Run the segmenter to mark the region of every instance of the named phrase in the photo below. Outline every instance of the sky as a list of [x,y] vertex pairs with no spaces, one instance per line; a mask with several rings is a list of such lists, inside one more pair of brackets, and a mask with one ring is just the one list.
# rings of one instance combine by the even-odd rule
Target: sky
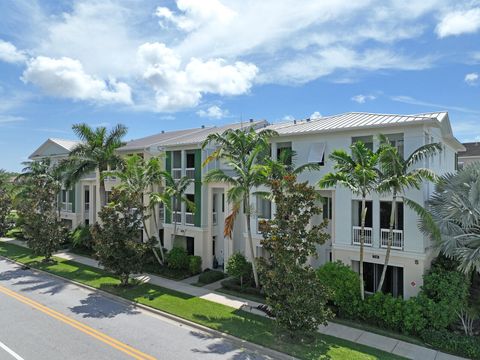
[[125,124],[129,129],[127,140],[169,130],[222,124],[255,118],[276,122],[309,117],[319,117],[351,111],[407,114],[445,110],[449,111],[454,133],[460,141],[480,141],[480,1],[412,0],[313,0],[309,1],[287,0],[156,0],[77,0],[1,0],[0,8],[0,168],[18,172],[31,153],[49,137],[75,139],[70,126],[77,123],[110,127],[118,123]]

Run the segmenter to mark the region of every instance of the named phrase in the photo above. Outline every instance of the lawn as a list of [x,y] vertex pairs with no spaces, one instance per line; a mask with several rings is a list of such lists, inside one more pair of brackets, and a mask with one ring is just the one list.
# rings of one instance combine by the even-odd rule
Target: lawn
[[41,258],[33,255],[31,250],[16,245],[0,242],[0,255],[7,257],[36,268],[94,287],[197,323],[235,336],[239,338],[271,348],[304,359],[382,359],[389,360],[402,358],[382,351],[340,339],[316,333],[312,343],[306,344],[297,341],[293,342],[287,342],[279,340],[278,333],[272,320],[216,303],[160,287],[148,284],[141,284],[135,287],[125,288],[118,287],[119,280],[105,271],[73,262],[57,258],[57,264],[46,264],[39,262]]

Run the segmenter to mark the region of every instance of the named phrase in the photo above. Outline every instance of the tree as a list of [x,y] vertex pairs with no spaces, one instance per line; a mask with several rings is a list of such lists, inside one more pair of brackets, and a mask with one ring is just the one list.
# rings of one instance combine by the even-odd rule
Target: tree
[[360,242],[359,267],[360,291],[361,299],[364,300],[364,289],[363,270],[365,238],[365,224],[367,213],[366,200],[367,196],[375,190],[378,180],[378,171],[376,168],[378,161],[378,154],[369,149],[364,143],[359,141],[350,146],[351,156],[345,150],[337,150],[333,151],[329,158],[334,162],[334,168],[335,172],[328,173],[319,181],[318,185],[322,188],[327,188],[339,184],[349,189],[354,193],[361,196],[361,219]]
[[315,331],[320,324],[324,324],[333,315],[326,306],[327,296],[327,290],[317,277],[314,270],[307,263],[309,257],[316,256],[316,245],[325,243],[330,236],[324,232],[326,221],[319,225],[305,226],[310,223],[312,217],[321,213],[321,209],[318,205],[319,193],[306,183],[296,183],[296,175],[287,175],[280,179],[271,179],[269,183],[276,206],[276,213],[274,219],[266,223],[262,231],[263,238],[262,245],[268,256],[258,260],[259,268],[267,303],[271,309],[279,326],[286,329],[292,334],[304,331]]
[[57,210],[58,205],[57,199],[61,186],[60,177],[58,168],[51,164],[49,158],[41,161],[28,163],[22,174],[17,177],[16,182],[20,186],[18,206],[20,214],[23,219],[23,232],[27,240],[29,246],[35,253],[44,257],[44,261],[49,261],[53,253],[58,249],[60,245],[65,239],[67,235],[67,231],[59,218]]
[[123,125],[119,124],[109,131],[104,127],[97,127],[95,130],[86,124],[76,124],[71,127],[82,143],[75,146],[70,153],[68,158],[62,163],[62,167],[65,172],[66,185],[69,186],[79,181],[82,176],[94,172],[96,173],[97,185],[97,196],[100,200],[97,206],[101,207],[105,202],[105,187],[101,177],[102,172],[115,168],[122,163],[121,157],[116,153],[116,149],[120,147],[124,144],[122,140],[127,132],[127,128]]
[[226,217],[224,235],[231,238],[235,221],[243,202],[244,213],[247,229],[250,256],[252,260],[253,273],[256,287],[260,287],[255,260],[251,226],[251,213],[250,196],[252,189],[265,183],[266,179],[264,163],[269,147],[269,140],[278,134],[274,131],[267,129],[257,131],[251,127],[247,129],[230,129],[221,134],[210,134],[204,142],[201,148],[206,148],[210,143],[217,147],[206,160],[204,166],[213,160],[219,159],[226,162],[230,170],[226,171],[218,168],[210,170],[205,176],[204,182],[224,182],[230,186],[227,192],[227,200],[232,206],[232,212]]
[[195,208],[195,204],[189,200],[185,193],[189,185],[193,183],[195,180],[184,176],[177,180],[168,172],[162,172],[165,182],[165,189],[163,195],[159,194],[154,194],[151,198],[155,201],[161,201],[167,204],[171,204],[173,201],[173,218],[174,230],[172,236],[172,240],[175,240],[177,235],[177,219],[178,209],[184,202],[188,208],[193,212]]
[[142,273],[145,260],[145,256],[153,244],[139,241],[139,235],[142,228],[141,211],[142,213],[142,204],[124,191],[114,189],[112,192],[112,201],[107,205],[103,207],[99,214],[101,220],[101,224],[97,223],[93,226],[92,233],[94,244],[94,248],[100,264],[104,266],[106,270],[110,271],[120,277],[122,287],[128,285],[131,273]]
[[9,228],[9,216],[12,209],[12,195],[10,182],[10,178],[5,171],[0,169],[0,236],[3,236]]
[[385,279],[386,273],[390,258],[394,231],[396,224],[396,210],[398,197],[403,198],[403,202],[413,210],[421,217],[425,217],[429,215],[423,210],[422,206],[412,200],[407,198],[403,195],[406,190],[412,188],[420,189],[421,184],[426,180],[434,182],[437,178],[436,174],[428,168],[411,168],[426,158],[434,155],[443,149],[440,143],[427,144],[415,149],[407,159],[404,159],[403,154],[400,154],[397,148],[391,144],[386,136],[380,134],[379,162],[381,171],[380,180],[376,191],[382,193],[391,193],[392,199],[386,254],[381,276],[377,289],[377,291],[382,291],[383,284]]
[[459,270],[466,274],[470,274],[473,272],[480,273],[480,163],[475,163],[465,167],[456,173],[449,173],[444,175],[439,179],[434,192],[428,203],[428,208],[433,220],[433,224],[423,220],[423,227],[436,241],[444,255],[450,258],[456,259],[459,263]]
[[226,269],[227,274],[240,282],[240,286],[243,287],[244,281],[245,280],[251,281],[252,269],[252,263],[248,262],[244,255],[238,252],[229,257]]
[[[159,158],[153,157],[146,161],[138,155],[134,154],[127,157],[118,168],[117,170],[104,172],[104,176],[115,176],[121,181],[117,188],[125,193],[139,203],[142,204],[146,195],[150,200],[148,206],[142,207],[140,215],[145,233],[146,233],[147,239],[157,243],[156,237],[150,235],[145,221],[149,218],[153,218],[155,222],[155,227],[158,228],[155,211],[158,204],[163,203],[169,208],[168,197],[163,193],[154,191],[155,186],[161,185],[163,173],[161,169],[161,163]],[[160,258],[153,246],[152,250],[158,262],[163,266],[165,259],[162,246],[160,246]]]

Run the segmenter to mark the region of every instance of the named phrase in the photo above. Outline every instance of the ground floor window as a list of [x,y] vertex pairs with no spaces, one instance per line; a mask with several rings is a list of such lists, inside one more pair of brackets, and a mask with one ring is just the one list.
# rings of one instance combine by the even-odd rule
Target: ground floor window
[[186,237],[186,248],[188,255],[194,255],[194,238],[192,237]]
[[[404,292],[403,285],[404,280],[403,267],[389,266],[387,268],[386,275],[382,291],[385,293],[389,293],[396,297],[403,297]],[[377,291],[383,267],[383,265],[368,262],[364,262],[364,277],[365,292],[373,293]],[[357,272],[359,269],[359,261],[353,261],[353,267]]]
[[162,228],[163,229],[159,229],[159,238],[160,244],[163,248],[164,246],[164,229]]

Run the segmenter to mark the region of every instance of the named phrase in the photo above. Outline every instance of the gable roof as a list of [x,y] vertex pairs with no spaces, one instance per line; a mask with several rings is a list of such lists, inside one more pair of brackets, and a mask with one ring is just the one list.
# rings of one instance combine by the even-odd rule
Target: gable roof
[[152,146],[162,147],[188,145],[200,145],[211,133],[221,133],[228,129],[234,129],[252,127],[257,128],[268,125],[268,122],[264,120],[253,121],[229,124],[221,126],[214,126],[197,128],[174,131],[163,132],[158,134],[130,141],[124,146],[117,150],[121,152],[141,151]]
[[453,135],[449,119],[448,112],[436,112],[416,114],[409,115],[350,112],[313,119],[305,119],[279,123],[268,126],[268,128],[277,131],[280,136],[285,135],[295,135],[315,133],[335,132],[362,129],[401,126],[417,124],[430,123],[440,128],[445,139],[458,151],[462,150],[463,146]]
[[[80,141],[54,138],[49,138],[29,156],[29,159],[33,160],[49,156],[57,156],[68,155],[73,148],[77,145],[81,143]],[[55,148],[54,152],[50,153],[45,152],[48,148],[52,146],[52,144]]]

